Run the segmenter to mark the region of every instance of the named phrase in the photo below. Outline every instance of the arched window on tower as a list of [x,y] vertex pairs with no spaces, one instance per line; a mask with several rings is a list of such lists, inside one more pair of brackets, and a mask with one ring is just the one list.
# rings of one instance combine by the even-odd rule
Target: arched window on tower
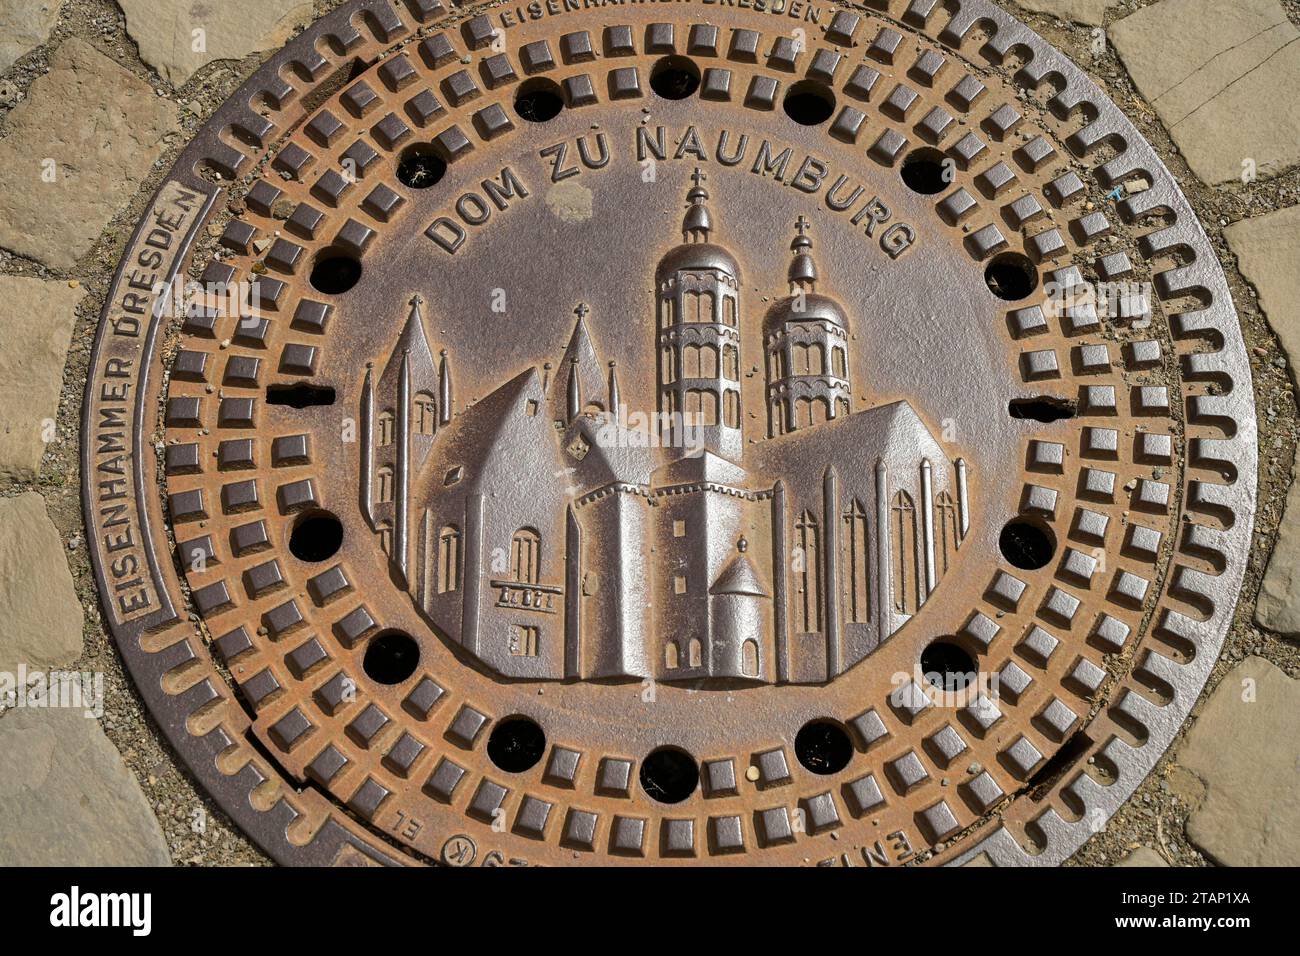
[[452,524],[441,529],[438,540],[438,593],[447,593],[456,591],[459,587],[460,573],[460,547],[461,537],[459,529]]
[[725,345],[722,352],[723,377],[730,381],[736,382],[739,381],[738,363],[738,348],[733,345]]
[[393,499],[393,481],[394,473],[392,467],[384,466],[377,469],[377,477],[376,502],[380,504],[392,503]]
[[696,292],[688,292],[683,295],[684,315],[685,322],[690,323],[697,323],[701,321],[700,314],[700,305],[699,294]]
[[747,639],[742,646],[742,674],[747,677],[756,678],[759,673],[759,653],[757,641]]
[[687,401],[684,424],[691,427],[700,427],[715,426],[719,424],[718,411],[718,396],[710,390],[693,389],[687,392]]
[[793,374],[798,375],[805,375],[809,373],[810,362],[809,351],[809,346],[802,344],[795,344],[792,349],[793,361]]
[[700,346],[691,344],[685,346],[683,350],[683,378],[701,378],[701,369]]
[[678,668],[679,664],[679,651],[676,642],[669,641],[665,646],[665,668],[669,670],[674,670]]
[[437,407],[435,398],[428,392],[419,392],[413,399],[412,415],[415,434],[428,436],[434,434],[437,418]]
[[379,414],[378,421],[378,425],[377,446],[382,447],[387,446],[392,444],[394,440],[394,427],[395,417],[392,409],[386,409]]
[[740,428],[740,400],[739,391],[732,389],[727,389],[723,391],[724,409],[724,423],[728,428]]
[[533,528],[521,528],[513,536],[511,546],[511,573],[514,581],[529,584],[539,583],[540,565],[540,534]]
[[815,375],[821,375],[825,373],[824,350],[822,344],[813,344],[808,347],[808,364],[809,362],[808,374]]
[[841,346],[834,346],[832,350],[832,366],[833,374],[837,377],[843,379],[847,378],[845,349]]
[[796,399],[795,408],[795,421],[796,427],[810,427],[813,423],[812,400],[805,398]]
[[661,362],[662,384],[671,384],[676,380],[677,374],[676,370],[675,353],[672,347],[664,347],[661,351]]
[[693,668],[697,668],[702,666],[702,646],[699,638],[692,638],[689,643],[688,648],[688,665]]
[[717,321],[715,313],[715,296],[711,293],[706,292],[700,294],[700,310],[699,321],[706,323],[713,323]]
[[660,300],[659,308],[660,328],[666,328],[672,325],[673,311],[673,301],[671,297],[665,297]]
[[891,512],[892,527],[891,532],[892,550],[893,602],[896,613],[911,615],[915,614],[919,605],[918,594],[918,582],[916,514],[913,500],[907,492],[900,490],[894,497]]
[[854,498],[842,515],[843,530],[841,536],[841,572],[847,622],[852,623],[866,623],[870,621],[870,600],[869,577],[870,546],[868,516],[861,502]]
[[730,295],[724,295],[722,299],[723,319],[723,323],[734,328],[737,324],[737,320],[736,299]]
[[958,512],[951,495],[946,491],[941,491],[936,495],[935,502],[936,538],[936,558],[937,570],[940,575],[946,573],[951,562],[955,557],[959,540]]
[[819,531],[817,520],[811,512],[804,510],[795,526],[796,544],[794,567],[796,582],[796,605],[798,633],[815,633],[821,631],[821,599],[820,576]]
[[707,378],[717,378],[719,373],[718,362],[718,350],[714,345],[701,345],[699,352],[700,376]]

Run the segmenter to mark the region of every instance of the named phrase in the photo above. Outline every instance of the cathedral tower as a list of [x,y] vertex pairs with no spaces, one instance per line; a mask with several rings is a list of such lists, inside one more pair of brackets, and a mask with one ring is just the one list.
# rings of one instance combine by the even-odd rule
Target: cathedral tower
[[702,171],[696,168],[683,225],[683,242],[661,258],[656,273],[658,380],[658,405],[661,440],[675,450],[669,457],[680,457],[683,448],[702,448],[737,462],[743,450],[740,374],[739,267],[729,251],[709,241],[712,225]]
[[817,274],[807,222],[801,215],[796,226],[797,234],[791,247],[794,254],[789,270],[790,294],[776,302],[767,313],[763,326],[768,386],[769,438],[847,415],[851,406],[851,387],[848,363],[848,318],[839,303],[831,297],[816,292]]

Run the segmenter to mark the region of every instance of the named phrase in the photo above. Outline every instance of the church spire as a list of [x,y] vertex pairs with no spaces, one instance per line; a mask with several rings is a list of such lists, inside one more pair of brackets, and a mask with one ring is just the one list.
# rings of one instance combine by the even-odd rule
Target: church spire
[[705,202],[708,198],[708,193],[702,185],[706,178],[705,174],[697,167],[691,177],[695,185],[689,190],[687,198],[689,205],[683,221],[683,234],[685,242],[707,242],[712,228],[711,217]]
[[796,224],[797,233],[792,243],[791,248],[794,254],[789,270],[788,276],[792,293],[799,291],[814,291],[818,273],[811,253],[812,241],[808,234],[810,225],[807,219],[801,215]]

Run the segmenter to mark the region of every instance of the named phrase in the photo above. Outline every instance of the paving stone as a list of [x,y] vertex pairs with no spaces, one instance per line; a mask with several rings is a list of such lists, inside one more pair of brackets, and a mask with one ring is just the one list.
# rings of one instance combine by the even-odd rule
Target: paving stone
[[65,556],[65,548],[45,509],[44,498],[30,491],[14,498],[0,499],[0,618],[5,624],[0,630],[0,672],[15,673],[20,662],[30,669],[67,665],[81,656],[83,616]]
[[1300,684],[1264,658],[1248,657],[1224,678],[1212,695],[1190,732],[1176,761],[1206,782],[1207,798],[1190,817],[1186,828],[1189,838],[1218,864],[1229,866],[1293,866],[1300,858],[1300,791],[1294,784],[1300,760]]
[[1235,0],[1229,7],[1220,0],[1162,0],[1111,25],[1110,37],[1142,95],[1154,108],[1197,176],[1212,185],[1241,179],[1245,159],[1254,160],[1259,178],[1277,173],[1300,160],[1300,139],[1294,132],[1300,125],[1300,45],[1294,42],[1300,35],[1277,0]]
[[[1290,208],[1234,223],[1225,230],[1225,235],[1244,275],[1257,290],[1259,304],[1292,364],[1300,362],[1300,208]],[[1277,544],[1269,563],[1257,604],[1256,619],[1264,628],[1284,634],[1300,634],[1300,487],[1293,483],[1289,494]],[[1300,472],[1293,469],[1293,478]]]
[[75,309],[86,292],[68,287],[68,283],[16,277],[0,277],[0,368],[0,475],[29,480],[36,477],[46,445],[45,438],[53,436],[46,426],[57,417],[64,365],[75,319]]
[[1114,866],[1124,868],[1168,868],[1169,864],[1157,851],[1146,847],[1139,847]]
[[[161,151],[161,139],[177,119],[177,106],[157,96],[150,86],[78,38],[69,38],[53,54],[50,72],[33,83],[28,98],[8,115],[8,134],[0,141],[0,246],[58,269],[68,270],[88,251],[115,213],[132,197]],[[47,160],[54,160],[54,182],[43,178]]]
[[58,19],[59,3],[54,0],[0,0],[0,72],[6,71],[19,59],[45,42]]
[[5,754],[6,772],[0,775],[0,866],[169,866],[171,862],[165,838],[139,786],[98,724],[80,708],[22,708],[11,709],[0,718],[0,753]]
[[312,4],[303,0],[156,0],[118,0],[127,18],[127,31],[138,45],[142,59],[174,86],[182,86],[204,65],[217,59],[241,59],[249,54],[280,48],[297,27],[305,25],[312,20]]
[[1049,14],[1067,21],[1091,25],[1099,25],[1103,23],[1103,17],[1106,9],[1116,4],[1118,0],[1017,0],[1018,6],[1031,11]]
[[1274,632],[1287,635],[1300,635],[1300,455],[1298,455],[1292,469],[1292,482],[1287,498],[1276,545],[1270,559],[1256,604],[1256,621],[1263,627]]

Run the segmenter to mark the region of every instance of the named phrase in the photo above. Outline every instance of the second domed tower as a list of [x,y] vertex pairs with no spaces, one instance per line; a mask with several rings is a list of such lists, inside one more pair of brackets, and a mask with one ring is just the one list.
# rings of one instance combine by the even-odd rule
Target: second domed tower
[[[675,449],[700,444],[711,452],[738,461],[743,449],[741,409],[739,308],[739,267],[731,253],[710,241],[712,225],[702,171],[696,169],[683,223],[683,242],[660,259],[655,278],[656,287],[659,414],[661,418],[661,439]],[[690,431],[683,432],[683,421]]]
[[789,271],[790,294],[774,303],[765,317],[763,326],[768,388],[769,436],[776,436],[848,415],[851,407],[851,387],[848,358],[849,321],[839,302],[816,291],[817,274],[807,222],[801,215],[796,226],[797,233],[792,245],[793,256]]

